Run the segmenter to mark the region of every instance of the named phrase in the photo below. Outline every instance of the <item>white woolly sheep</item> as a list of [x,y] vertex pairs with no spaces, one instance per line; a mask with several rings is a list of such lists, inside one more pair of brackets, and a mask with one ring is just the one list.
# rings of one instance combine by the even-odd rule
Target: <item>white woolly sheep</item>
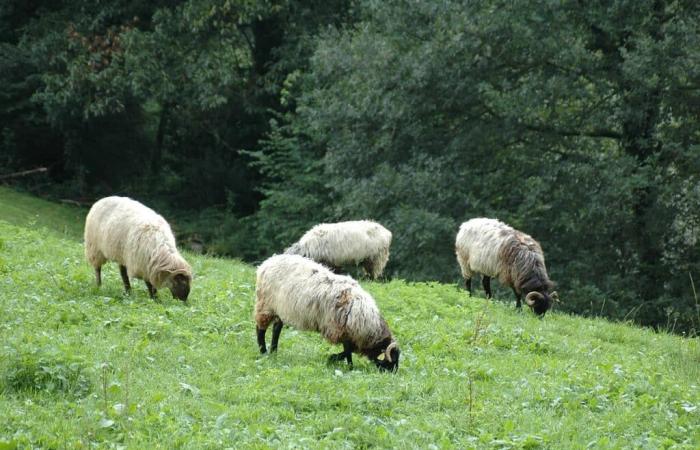
[[350,264],[356,265],[361,264],[366,273],[373,279],[379,277],[383,271],[389,258],[389,249],[393,234],[379,223],[363,220],[361,221],[350,221],[335,223],[323,223],[315,226],[305,233],[300,240],[289,247],[284,253],[289,254],[294,254],[303,256],[330,267],[337,272],[342,266]]
[[502,284],[511,287],[516,297],[516,306],[520,309],[522,295],[525,294],[525,302],[537,315],[544,315],[550,308],[553,301],[558,301],[558,294],[552,291],[554,287],[547,274],[543,253],[539,243],[530,236],[494,219],[476,218],[463,223],[458,232],[455,246],[457,258],[465,281],[465,286],[471,295],[471,280],[473,272],[481,273],[483,285],[487,298],[491,298],[490,278],[497,276]]
[[152,298],[156,297],[157,289],[163,286],[168,287],[175,298],[186,301],[189,294],[192,272],[190,267],[177,250],[175,239],[168,223],[153,210],[134,200],[124,197],[111,196],[99,200],[91,208],[86,219],[84,236],[86,260],[94,267],[97,285],[101,286],[101,268],[108,261],[118,262],[125,290],[128,294],[131,288],[129,277],[143,279]]
[[332,361],[345,360],[352,367],[352,352],[363,354],[382,370],[397,371],[399,363],[400,351],[373,298],[351,277],[335,274],[322,265],[302,256],[285,254],[272,256],[261,264],[257,270],[255,317],[258,344],[261,353],[266,353],[265,334],[268,327],[273,322],[271,352],[276,351],[280,334],[284,323],[301,330],[317,331],[330,342],[334,344],[342,343],[343,351],[330,357]]

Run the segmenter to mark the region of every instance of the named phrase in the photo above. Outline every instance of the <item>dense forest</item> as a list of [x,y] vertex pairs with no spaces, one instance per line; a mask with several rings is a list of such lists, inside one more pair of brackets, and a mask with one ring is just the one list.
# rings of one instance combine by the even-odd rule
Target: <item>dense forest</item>
[[459,223],[476,216],[496,217],[532,235],[542,243],[551,276],[558,284],[564,311],[608,317],[694,333],[700,324],[696,284],[700,278],[700,4],[694,0],[517,2],[489,0],[466,1],[126,0],[5,0],[0,5],[0,175],[45,166],[49,171],[10,179],[15,186],[41,195],[88,204],[105,194],[136,196],[174,221],[181,243],[200,239],[210,252],[256,262],[290,244],[315,222],[368,218],[379,221],[394,232],[388,275],[413,280],[458,281],[459,274],[453,246]]

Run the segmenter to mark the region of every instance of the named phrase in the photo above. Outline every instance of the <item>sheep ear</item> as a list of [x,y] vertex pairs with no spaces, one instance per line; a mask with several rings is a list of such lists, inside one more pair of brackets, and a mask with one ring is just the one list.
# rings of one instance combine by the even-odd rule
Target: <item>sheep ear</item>
[[160,271],[155,274],[154,280],[151,280],[155,286],[159,287],[163,285],[170,275],[169,272],[165,271]]
[[559,298],[558,293],[555,291],[550,294],[550,298],[556,302],[557,303],[561,303],[560,299]]

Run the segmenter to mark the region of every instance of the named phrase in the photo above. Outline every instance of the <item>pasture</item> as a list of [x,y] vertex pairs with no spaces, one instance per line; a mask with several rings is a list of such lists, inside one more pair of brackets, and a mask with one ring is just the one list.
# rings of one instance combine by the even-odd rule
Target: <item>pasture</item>
[[598,319],[587,319],[550,311],[541,321],[528,311],[516,312],[512,296],[493,302],[471,297],[460,287],[435,283],[361,282],[376,300],[402,349],[398,374],[379,373],[366,359],[356,356],[353,371],[341,363],[328,364],[327,356],[340,350],[324,342],[318,334],[283,329],[277,355],[258,354],[252,312],[255,296],[255,268],[238,261],[184,253],[196,273],[188,304],[174,300],[166,289],[159,292],[159,302],[151,301],[142,282],[134,281],[131,295],[124,294],[116,264],[103,268],[103,286],[95,288],[92,270],[84,260],[80,234],[84,211],[0,189],[0,449],[29,448],[450,448],[662,448],[695,449],[700,445],[700,347],[697,340]]

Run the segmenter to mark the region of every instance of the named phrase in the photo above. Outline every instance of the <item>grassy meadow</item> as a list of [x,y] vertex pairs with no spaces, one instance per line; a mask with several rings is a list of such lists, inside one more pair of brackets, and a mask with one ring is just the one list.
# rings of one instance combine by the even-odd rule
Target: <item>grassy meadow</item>
[[84,260],[80,235],[84,210],[46,202],[0,188],[0,450],[19,448],[214,448],[469,448],[526,449],[645,448],[700,449],[700,346],[697,340],[595,319],[574,317],[553,311],[541,321],[527,311],[516,312],[513,299],[492,302],[470,296],[457,286],[434,283],[362,282],[373,295],[401,346],[401,366],[396,374],[381,373],[365,359],[356,355],[353,371],[341,363],[327,364],[327,355],[340,350],[324,342],[318,334],[283,329],[277,355],[258,354],[253,317],[255,267],[233,260],[185,254],[196,274],[188,305],[173,299],[165,289],[156,303],[149,298],[143,282],[134,282],[131,295],[124,295],[116,264],[104,266],[102,288],[95,288],[92,270]]

